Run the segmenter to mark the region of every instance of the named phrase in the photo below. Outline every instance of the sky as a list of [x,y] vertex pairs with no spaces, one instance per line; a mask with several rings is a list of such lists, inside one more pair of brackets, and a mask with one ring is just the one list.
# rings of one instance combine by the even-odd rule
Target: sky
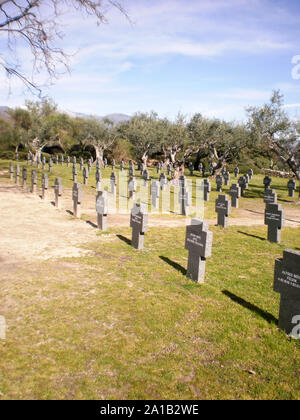
[[[287,111],[294,119],[300,116],[300,0],[123,0],[122,3],[130,17],[130,21],[114,8],[107,13],[108,24],[97,26],[93,18],[68,11],[61,17],[62,29],[65,35],[60,44],[68,53],[75,53],[71,59],[71,73],[62,75],[52,86],[43,88],[43,93],[54,99],[61,110],[100,115],[119,113],[132,115],[136,112],[156,111],[160,117],[175,118],[179,111],[189,118],[195,113],[226,120],[243,121],[246,117],[245,107],[250,106],[260,106],[269,100],[274,89],[281,89]],[[12,82],[10,95],[6,77],[0,71],[0,105],[21,106],[28,99],[35,99],[22,86],[19,81]],[[22,47],[18,52],[24,69],[30,69],[31,64],[29,52]],[[0,50],[5,53],[4,40],[0,38]]]

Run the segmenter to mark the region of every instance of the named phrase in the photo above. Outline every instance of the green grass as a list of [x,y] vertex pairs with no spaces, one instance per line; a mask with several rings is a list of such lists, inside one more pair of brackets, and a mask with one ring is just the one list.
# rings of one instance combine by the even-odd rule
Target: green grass
[[[5,399],[236,399],[300,399],[300,340],[292,340],[277,328],[279,297],[273,290],[274,261],[288,248],[300,250],[300,229],[283,228],[281,244],[272,244],[266,241],[266,227],[231,227],[225,230],[213,225],[214,240],[212,257],[207,260],[205,284],[199,285],[188,279],[185,274],[188,253],[184,248],[185,228],[150,228],[146,235],[144,251],[137,251],[130,246],[131,232],[129,228],[110,229],[106,234],[99,233],[96,241],[82,246],[91,251],[91,255],[78,258],[66,258],[43,262],[37,261],[14,267],[2,280],[0,293],[1,315],[5,316],[8,328],[6,341],[0,340],[0,391]],[[256,208],[262,200],[254,195],[261,193],[261,176],[255,176],[247,194],[255,194],[245,203]],[[279,198],[286,199],[285,186],[286,180],[274,179],[274,187],[278,186]],[[52,178],[61,174],[66,185],[71,187],[66,168],[56,167]],[[213,211],[210,201],[207,214]],[[7,167],[7,163],[1,162],[0,167]]]
[[84,247],[94,252],[93,256],[60,260],[53,262],[29,264],[6,279],[1,292],[1,301],[5,303],[8,296],[13,305],[4,305],[8,328],[6,341],[0,343],[0,389],[6,399],[42,398],[46,399],[78,398],[147,399],[220,398],[297,399],[300,394],[300,342],[291,340],[277,329],[279,297],[272,289],[274,261],[285,248],[299,248],[300,229],[284,229],[281,245],[271,244],[264,240],[266,233],[263,227],[249,228],[241,227],[224,230],[214,226],[213,256],[207,262],[205,285],[197,285],[185,277],[187,253],[184,249],[184,228],[168,229],[150,229],[146,236],[146,248],[140,252],[133,249],[126,241],[130,236],[130,229],[122,229],[105,235],[99,234],[99,240]]

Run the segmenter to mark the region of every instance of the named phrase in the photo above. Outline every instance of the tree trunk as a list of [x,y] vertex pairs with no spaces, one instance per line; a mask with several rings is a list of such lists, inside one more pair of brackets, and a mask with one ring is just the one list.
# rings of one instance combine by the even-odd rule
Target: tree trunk
[[97,158],[102,166],[103,164],[103,158],[104,150],[103,148],[99,146],[94,144],[93,146],[96,154],[96,160],[97,162]]

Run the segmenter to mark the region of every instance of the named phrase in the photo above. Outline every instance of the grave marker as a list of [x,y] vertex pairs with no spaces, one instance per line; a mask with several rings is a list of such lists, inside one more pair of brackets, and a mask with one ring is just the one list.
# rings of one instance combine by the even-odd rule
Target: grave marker
[[218,216],[217,223],[218,225],[224,227],[222,228],[227,228],[228,222],[228,217],[230,216],[231,212],[231,203],[226,195],[219,195],[217,201],[216,199],[215,211],[217,212]]
[[31,173],[31,191],[32,193],[36,193],[37,185],[37,174],[36,170],[32,170]]
[[265,223],[268,227],[268,240],[271,242],[278,243],[280,242],[280,238],[281,230],[284,225],[284,212],[282,209],[281,205],[277,204],[268,204],[266,205],[265,214]]
[[43,173],[42,176],[42,200],[44,200],[46,199],[48,194],[49,182],[48,175],[45,173]]
[[218,192],[222,192],[223,179],[221,175],[217,175],[216,177],[217,191]]
[[76,218],[80,218],[81,213],[82,193],[82,188],[80,183],[75,182],[73,185],[72,191],[73,207],[73,216]]
[[212,242],[213,238],[213,233],[208,230],[208,223],[204,222],[199,219],[191,219],[191,225],[187,226],[186,230],[185,249],[189,250],[187,272],[187,277],[191,278],[194,281],[200,283],[204,283],[206,259],[211,257]]
[[110,193],[114,195],[116,194],[117,190],[117,176],[115,172],[112,172],[110,178],[111,189]]
[[272,184],[272,179],[268,176],[266,176],[263,181],[263,182],[265,189],[265,190],[269,188],[270,188],[271,182]]
[[289,196],[290,197],[294,198],[294,193],[296,190],[296,183],[294,179],[290,179],[292,180],[289,180],[287,186],[288,186]]
[[102,231],[106,231],[107,229],[107,224],[108,204],[108,199],[107,192],[105,191],[99,191],[96,198],[96,208],[97,216],[98,228],[102,230]]
[[268,188],[267,188],[264,193],[264,203],[268,204],[276,204],[277,202],[277,195],[275,190]]
[[204,179],[203,182],[203,195],[204,201],[209,201],[209,194],[211,191],[211,185],[209,180],[208,179]]
[[274,282],[274,291],[280,294],[280,306],[278,327],[292,337],[296,339],[300,339],[300,261],[300,252],[288,249],[283,252],[283,259],[276,259],[275,263]]
[[131,211],[130,224],[131,229],[132,227],[132,246],[139,250],[143,249],[144,245],[144,235],[147,230],[148,224],[148,215],[146,209],[146,207],[140,204],[135,203]]
[[60,178],[56,178],[55,181],[54,189],[55,193],[55,207],[57,208],[61,208],[61,198],[63,191],[62,183],[62,179]]
[[24,165],[23,167],[22,172],[22,184],[23,188],[26,187],[27,183],[27,169]]
[[158,209],[159,207],[160,188],[160,185],[158,181],[152,180],[151,187],[150,186],[151,199],[153,208]]
[[134,200],[135,198],[135,194],[137,189],[137,185],[136,181],[134,177],[130,177],[128,184],[129,198],[130,200]]
[[241,196],[244,197],[245,195],[245,191],[247,187],[247,185],[245,177],[240,177],[238,181],[238,184],[241,190]]
[[20,182],[20,165],[18,164],[16,164],[16,179],[15,181],[17,186],[19,186]]
[[234,208],[238,208],[239,206],[239,199],[241,196],[241,189],[239,185],[237,184],[232,184],[230,188],[229,194],[231,197],[231,206]]

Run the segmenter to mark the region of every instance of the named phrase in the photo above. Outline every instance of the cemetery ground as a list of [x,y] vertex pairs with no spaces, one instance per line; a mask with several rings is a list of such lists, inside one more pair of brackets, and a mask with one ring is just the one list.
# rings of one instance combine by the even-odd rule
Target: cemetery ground
[[[58,210],[51,205],[54,195],[52,187],[45,202],[9,181],[8,161],[0,161],[1,260],[0,271],[0,315],[5,316],[7,325],[6,340],[0,340],[0,394],[3,399],[222,399],[300,399],[300,340],[292,340],[277,328],[279,295],[273,291],[274,262],[287,247],[300,251],[300,208],[295,203],[298,198],[298,191],[293,200],[287,196],[286,179],[274,178],[272,186],[278,193],[278,201],[286,211],[287,227],[282,230],[281,245],[267,242],[267,228],[263,225],[264,213],[262,175],[254,175],[244,198],[240,198],[240,209],[233,209],[227,230],[216,226],[215,199],[217,195],[214,181],[210,200],[205,206],[205,216],[214,235],[212,257],[207,260],[205,281],[202,285],[194,283],[186,277],[187,252],[184,248],[186,218],[175,215],[149,216],[149,228],[146,234],[144,251],[137,251],[130,246],[131,234],[128,215],[111,215],[108,220],[109,230],[104,233],[96,229],[94,168],[88,186],[83,188],[84,198],[81,220],[75,220],[71,214],[72,164],[69,168],[54,165],[49,184],[54,185],[55,176],[63,177],[64,191],[62,209]],[[38,194],[40,190],[41,169],[38,173]],[[111,167],[101,172],[109,178]],[[158,178],[156,171],[151,170],[151,176]],[[30,166],[27,184],[30,185]],[[236,182],[232,173],[230,182]],[[223,187],[228,194],[229,187]]]

